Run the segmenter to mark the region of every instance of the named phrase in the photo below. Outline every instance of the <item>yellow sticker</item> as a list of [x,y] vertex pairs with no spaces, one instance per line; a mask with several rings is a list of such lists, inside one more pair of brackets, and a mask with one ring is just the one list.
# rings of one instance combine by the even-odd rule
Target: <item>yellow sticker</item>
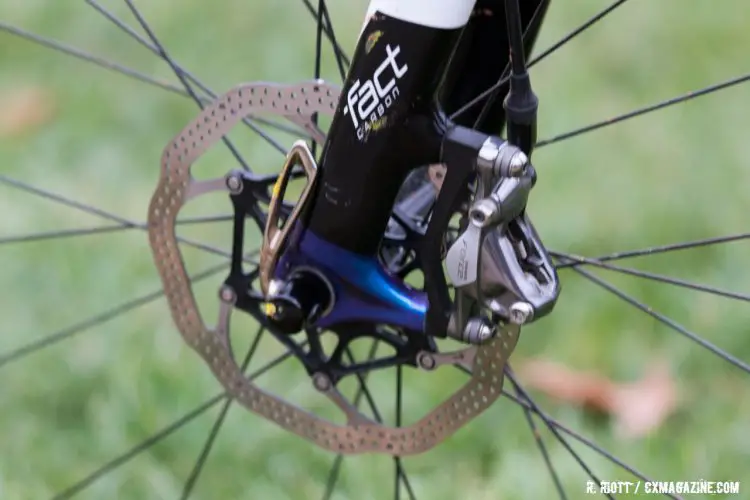
[[379,30],[371,33],[368,37],[366,41],[365,48],[366,53],[369,54],[373,47],[377,44],[378,40],[383,36],[383,32]]
[[373,122],[371,122],[371,126],[373,131],[377,131],[380,130],[386,126],[388,117],[384,116],[379,119],[378,119]]
[[272,196],[276,199],[279,195],[283,181],[283,177],[280,176],[274,185],[272,192]]
[[270,316],[274,316],[276,313],[276,307],[274,303],[270,302],[266,302],[265,305],[265,314],[270,317]]

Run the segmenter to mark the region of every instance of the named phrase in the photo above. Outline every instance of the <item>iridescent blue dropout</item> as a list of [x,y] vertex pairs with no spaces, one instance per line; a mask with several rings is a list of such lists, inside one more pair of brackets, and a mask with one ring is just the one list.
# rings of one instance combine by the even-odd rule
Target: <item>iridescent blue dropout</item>
[[314,268],[323,274],[332,285],[335,296],[333,307],[326,315],[318,319],[312,326],[326,328],[338,323],[351,322],[370,322],[405,328],[414,331],[424,331],[425,318],[428,304],[426,293],[409,288],[401,279],[393,276],[386,271],[377,257],[358,254],[341,248],[320,238],[310,230],[303,230],[300,225],[293,231],[290,240],[294,242],[281,258],[277,267],[276,277],[283,280],[287,271],[302,266]]

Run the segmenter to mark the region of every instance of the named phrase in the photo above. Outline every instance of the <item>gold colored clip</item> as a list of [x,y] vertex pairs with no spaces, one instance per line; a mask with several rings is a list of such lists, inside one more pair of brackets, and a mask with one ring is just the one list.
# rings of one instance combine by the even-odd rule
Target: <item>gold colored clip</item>
[[[286,156],[285,163],[273,188],[269,206],[269,210],[264,232],[260,256],[259,272],[261,288],[264,294],[268,295],[270,282],[282,250],[285,246],[291,230],[298,219],[302,210],[309,199],[318,173],[316,162],[306,142],[298,139],[294,144]],[[298,164],[302,166],[306,178],[306,182],[299,199],[289,217],[281,228],[278,227],[279,216],[287,186],[292,174],[293,167]]]

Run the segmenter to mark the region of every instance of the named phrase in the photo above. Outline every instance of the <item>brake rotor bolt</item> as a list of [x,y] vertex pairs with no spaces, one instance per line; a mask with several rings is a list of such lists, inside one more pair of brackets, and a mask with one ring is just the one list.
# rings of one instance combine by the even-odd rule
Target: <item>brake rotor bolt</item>
[[417,361],[418,365],[423,369],[428,371],[432,370],[436,367],[436,363],[435,359],[431,354],[426,352],[423,352],[418,354]]
[[238,174],[230,174],[226,179],[226,185],[229,190],[232,194],[239,194],[243,188],[243,184],[242,180]]
[[331,387],[331,383],[330,378],[326,375],[322,373],[317,373],[313,375],[313,384],[316,389],[322,392],[328,391]]
[[235,301],[236,295],[234,291],[231,287],[224,285],[226,286],[222,286],[219,292],[219,296],[222,301],[228,303],[232,303]]
[[515,324],[520,325],[524,324],[530,320],[533,316],[533,307],[529,304],[525,302],[517,302],[510,306],[509,317],[510,321]]

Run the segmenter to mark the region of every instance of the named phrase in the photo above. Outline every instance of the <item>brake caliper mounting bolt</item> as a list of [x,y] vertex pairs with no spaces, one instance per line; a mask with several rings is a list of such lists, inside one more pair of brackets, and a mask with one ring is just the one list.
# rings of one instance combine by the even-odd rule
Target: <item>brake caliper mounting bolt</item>
[[522,302],[516,302],[510,306],[509,317],[510,321],[515,324],[520,325],[524,324],[529,321],[533,318],[533,308],[530,303]]
[[472,206],[469,215],[472,222],[476,227],[483,228],[488,226],[498,218],[499,212],[497,204],[492,199],[486,198],[478,201]]
[[512,177],[516,177],[520,176],[525,172],[525,168],[528,164],[528,157],[524,152],[519,150],[512,156],[509,162],[508,169],[508,174]]
[[462,336],[462,340],[473,345],[481,345],[497,335],[497,328],[489,323],[484,317],[476,317],[470,319],[466,325]]

